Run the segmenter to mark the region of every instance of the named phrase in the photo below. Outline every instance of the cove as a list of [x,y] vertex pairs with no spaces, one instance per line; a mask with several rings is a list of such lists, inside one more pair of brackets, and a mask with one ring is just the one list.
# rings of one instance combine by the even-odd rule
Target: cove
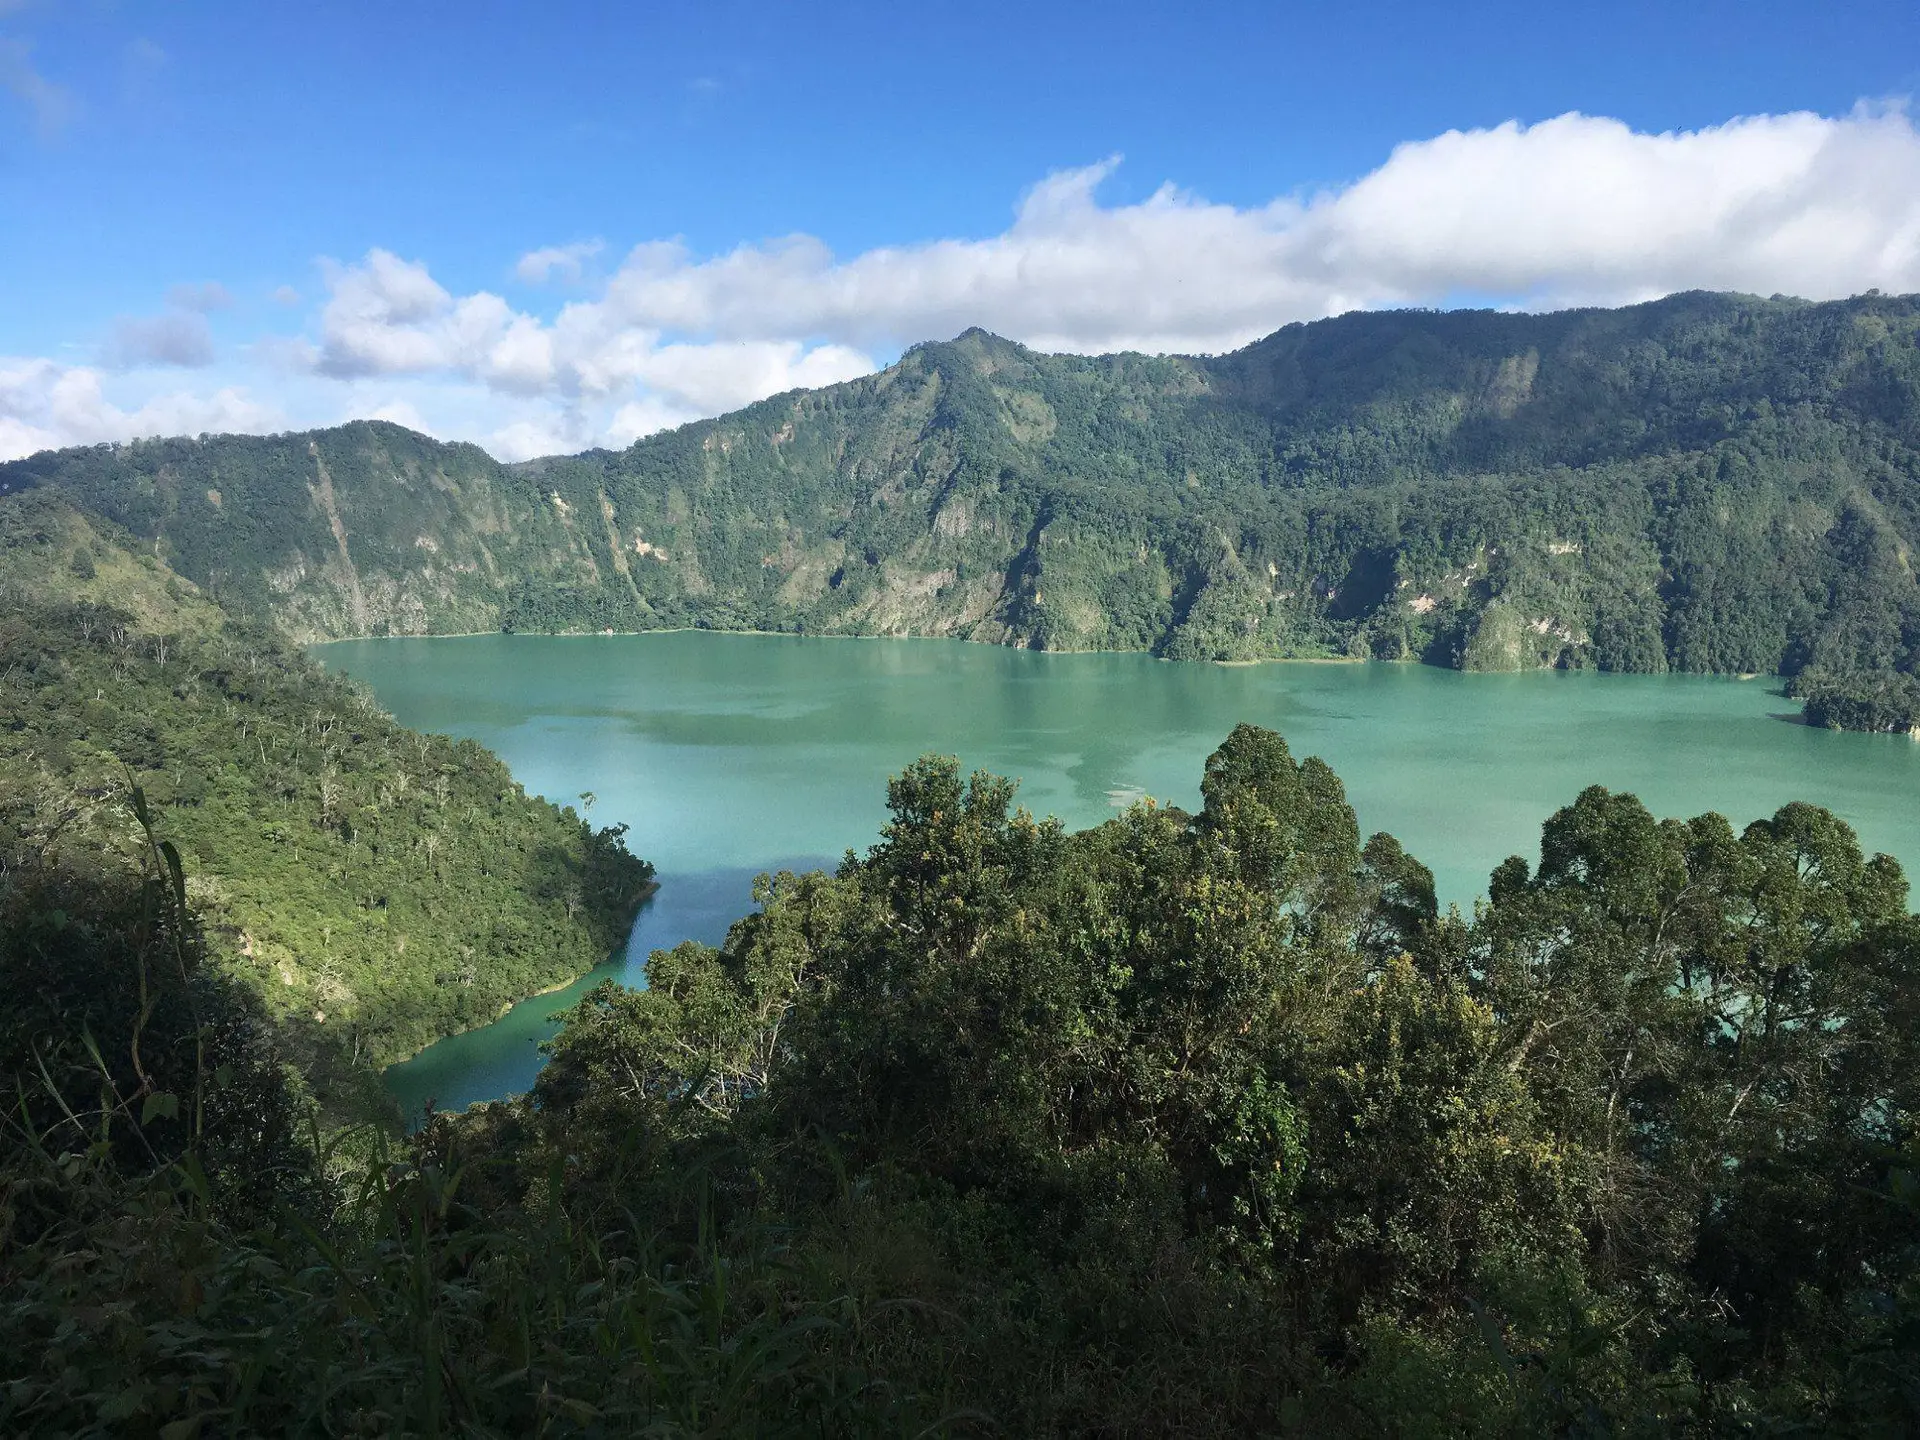
[[833,864],[846,849],[871,845],[884,818],[886,778],[927,750],[1020,779],[1022,804],[1076,828],[1098,823],[1140,794],[1193,807],[1205,757],[1243,719],[1279,730],[1297,755],[1320,754],[1342,777],[1364,833],[1388,829],[1434,870],[1443,900],[1469,907],[1507,854],[1536,857],[1541,822],[1590,783],[1635,792],[1659,816],[1719,810],[1739,826],[1796,799],[1826,805],[1855,827],[1867,851],[1883,850],[1920,872],[1920,745],[1907,738],[1829,732],[1804,726],[1774,680],[1552,672],[1481,676],[1417,665],[1286,663],[1239,667],[1166,663],[1138,654],[1048,654],[936,640],[863,640],[686,632],[621,636],[491,636],[339,642],[314,651],[328,665],[363,680],[403,724],[477,739],[501,755],[527,789],[575,807],[591,791],[595,824],[628,823],[630,848],[657,864],[661,888],[640,914],[626,952],[570,989],[523,1003],[494,1025],[445,1040],[385,1073],[392,1094],[415,1116],[430,1097],[446,1109],[528,1088],[553,1016],[604,977],[639,983],[648,953],[690,937],[716,943],[746,910],[757,871]]

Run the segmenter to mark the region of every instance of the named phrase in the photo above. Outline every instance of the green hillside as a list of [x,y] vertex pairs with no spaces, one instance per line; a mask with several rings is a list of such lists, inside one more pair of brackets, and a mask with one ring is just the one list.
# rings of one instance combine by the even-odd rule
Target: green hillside
[[1219,359],[1044,356],[978,331],[914,349],[884,373],[818,391],[793,393],[612,451],[503,466],[472,446],[442,445],[388,424],[358,423],[309,435],[183,439],[51,453],[0,467],[0,486],[51,484],[129,529],[211,593],[305,640],[361,634],[707,626],[839,633],[948,635],[1052,649],[1121,648],[1215,660],[1339,653],[1499,670],[1549,665],[1801,674],[1850,694],[1881,694],[1861,677],[1915,670],[1920,610],[1911,557],[1920,528],[1920,298],[1872,295],[1830,304],[1689,293],[1639,307],[1534,315],[1463,312],[1361,313],[1295,327]]
[[123,870],[136,867],[146,845],[132,808],[137,785],[159,833],[178,847],[191,878],[191,896],[217,962],[256,996],[292,1058],[322,1092],[450,1033],[492,1020],[513,1000],[579,976],[621,945],[651,868],[625,853],[618,831],[598,830],[522,790],[498,759],[473,742],[408,732],[382,712],[368,694],[266,633],[230,619],[192,586],[53,496],[31,492],[0,503],[0,879],[69,855]]

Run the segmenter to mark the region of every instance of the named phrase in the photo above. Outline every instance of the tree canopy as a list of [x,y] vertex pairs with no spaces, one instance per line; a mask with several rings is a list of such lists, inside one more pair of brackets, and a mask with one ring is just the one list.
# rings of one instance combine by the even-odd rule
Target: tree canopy
[[[1920,929],[1901,870],[1820,808],[1795,803],[1738,833],[1719,815],[1658,821],[1633,796],[1591,787],[1544,824],[1538,858],[1505,861],[1473,917],[1435,910],[1430,873],[1387,835],[1362,841],[1336,775],[1271,732],[1240,725],[1208,761],[1197,814],[1145,802],[1077,834],[1020,810],[1009,782],[930,755],[893,780],[879,842],[830,873],[768,875],[724,944],[656,952],[645,991],[601,986],[570,1014],[532,1095],[445,1117],[371,1169],[223,1164],[243,1144],[298,1160],[281,1106],[211,1107],[204,1141],[140,1125],[128,1031],[175,1094],[192,1088],[191,1034],[225,1086],[247,1084],[243,1031],[165,1003],[128,1009],[149,896],[180,898],[174,928],[191,937],[190,885],[151,860],[144,893],[91,906],[40,878],[0,914],[10,954],[33,954],[38,988],[120,994],[85,1007],[111,1085],[76,1121],[46,1096],[101,1089],[82,1045],[44,1074],[9,1040],[10,1081],[29,1097],[6,1174],[27,1204],[0,1234],[0,1342],[29,1362],[0,1405],[13,1428],[59,1428],[99,1407],[144,1425],[447,1432],[1212,1434],[1899,1433],[1914,1426],[1920,1310]],[[128,1253],[92,1241],[134,1199],[152,1216]],[[57,1330],[59,1317],[111,1293],[118,1318],[105,1329]],[[272,1216],[241,1173],[281,1174]]]

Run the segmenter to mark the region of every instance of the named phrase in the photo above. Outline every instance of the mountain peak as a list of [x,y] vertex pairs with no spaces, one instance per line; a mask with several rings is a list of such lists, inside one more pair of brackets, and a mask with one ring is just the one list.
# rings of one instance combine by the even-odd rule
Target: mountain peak
[[1016,342],[977,325],[966,329],[947,341],[929,341],[909,347],[908,353],[930,347],[958,347],[973,350],[1007,351],[1024,352],[1026,347]]

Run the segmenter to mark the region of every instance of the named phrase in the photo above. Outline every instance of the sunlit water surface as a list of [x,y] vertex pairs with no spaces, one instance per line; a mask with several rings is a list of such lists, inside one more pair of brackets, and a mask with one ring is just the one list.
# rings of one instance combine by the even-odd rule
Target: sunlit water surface
[[1558,673],[1472,675],[1415,665],[1297,663],[1238,667],[1161,663],[1141,655],[1052,655],[949,642],[816,639],[695,632],[609,637],[495,636],[343,642],[316,650],[325,663],[365,680],[405,725],[476,738],[502,756],[525,787],[564,804],[592,791],[596,824],[628,823],[630,848],[657,864],[662,887],[641,914],[626,952],[569,990],[524,1003],[495,1025],[446,1040],[386,1073],[393,1093],[414,1114],[429,1097],[446,1109],[528,1088],[554,1015],[603,977],[638,983],[648,953],[690,937],[716,943],[750,903],[751,878],[762,870],[827,865],[876,838],[888,776],[928,750],[1019,779],[1022,803],[1077,827],[1097,823],[1140,794],[1192,807],[1206,754],[1242,719],[1280,730],[1298,756],[1322,755],[1344,780],[1364,833],[1389,829],[1435,871],[1442,898],[1470,908],[1493,866],[1510,853],[1536,854],[1540,822],[1591,783],[1636,792],[1659,815],[1692,815],[1712,808],[1743,824],[1797,798],[1828,806],[1856,827],[1864,843],[1920,870],[1920,744],[1903,738],[1831,733],[1789,722],[1798,710],[1773,681]]

